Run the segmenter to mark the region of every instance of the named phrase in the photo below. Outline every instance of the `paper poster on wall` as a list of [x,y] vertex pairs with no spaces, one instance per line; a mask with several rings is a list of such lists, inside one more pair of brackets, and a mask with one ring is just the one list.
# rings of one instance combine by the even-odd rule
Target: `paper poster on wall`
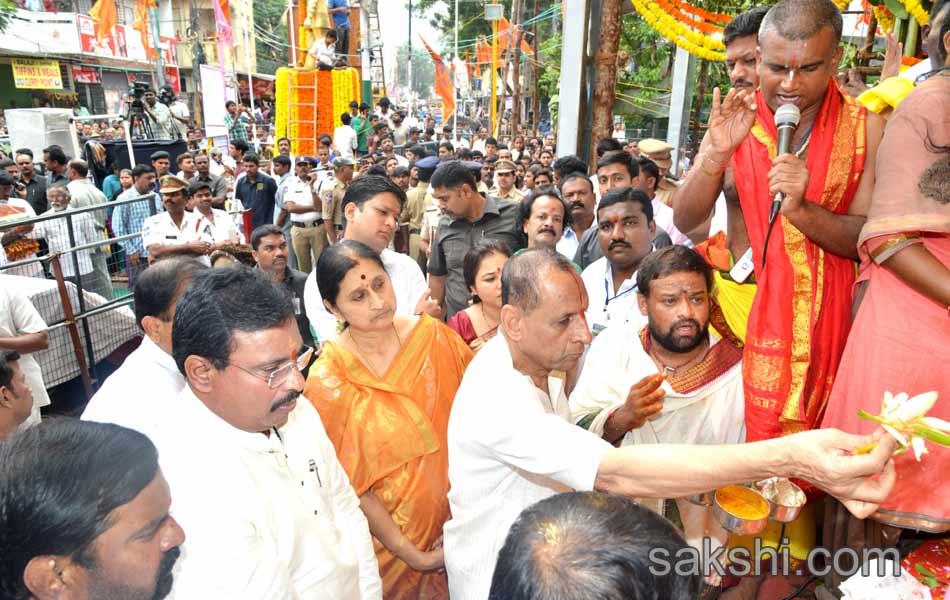
[[202,104],[205,124],[206,136],[211,137],[227,136],[227,128],[225,124],[225,116],[226,112],[225,101],[230,100],[238,101],[235,87],[228,85],[228,80],[225,74],[219,68],[201,65],[200,70]]

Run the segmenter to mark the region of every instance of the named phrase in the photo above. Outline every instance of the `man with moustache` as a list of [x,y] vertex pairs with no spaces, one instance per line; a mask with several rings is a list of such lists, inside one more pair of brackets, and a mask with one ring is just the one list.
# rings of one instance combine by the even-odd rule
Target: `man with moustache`
[[567,173],[562,179],[560,189],[562,197],[569,209],[571,225],[565,228],[563,234],[556,247],[557,251],[572,260],[578,249],[579,243],[584,234],[594,223],[594,213],[596,205],[596,197],[594,191],[594,185],[590,178],[583,172]]
[[147,218],[143,224],[142,235],[143,245],[148,253],[151,262],[170,255],[189,255],[195,257],[205,257],[210,253],[212,246],[210,242],[199,239],[197,233],[200,217],[194,213],[185,209],[189,194],[187,182],[174,176],[166,175],[160,181],[163,206],[166,210]]
[[[681,245],[674,245],[654,252],[643,260],[637,273],[637,308],[648,318],[646,327],[612,327],[597,337],[586,354],[581,376],[570,397],[572,421],[615,445],[651,444],[655,443],[732,444],[744,441],[744,409],[741,370],[741,344],[723,324],[721,313],[710,300],[712,275],[703,258],[693,250]],[[704,535],[712,535],[719,546],[725,542],[728,533],[719,526],[708,507],[699,507],[683,501],[677,501],[687,541],[700,549]],[[646,503],[653,509],[664,515],[664,501]],[[709,323],[714,323],[719,334],[709,331]]]
[[211,189],[212,193],[212,207],[219,209],[224,209],[227,195],[227,181],[223,178],[211,173],[211,160],[206,154],[200,153],[195,155],[194,162],[196,173],[188,182],[190,184],[198,182],[207,183]]
[[498,159],[494,165],[494,172],[497,185],[488,190],[488,194],[504,200],[519,202],[524,198],[524,194],[515,187],[515,164],[509,159]]
[[[591,338],[584,315],[588,300],[579,276],[566,258],[550,250],[536,250],[508,260],[502,274],[502,309],[498,335],[485,344],[468,367],[455,399],[448,427],[451,520],[444,526],[445,561],[452,600],[484,600],[488,595],[500,548],[517,516],[531,504],[572,488],[581,492],[592,489],[637,498],[678,498],[736,483],[750,482],[773,476],[804,477],[840,497],[858,517],[870,514],[892,489],[896,476],[890,457],[897,443],[881,429],[872,436],[855,436],[834,430],[813,431],[750,445],[707,445],[647,444],[614,448],[606,441],[572,424],[562,376],[556,373],[574,370]],[[853,453],[857,447],[875,439],[875,448],[870,455]]]
[[[744,90],[731,90],[723,100],[715,89],[706,145],[690,174],[691,185],[675,208],[677,226],[684,232],[709,215],[727,168],[731,168],[750,243],[757,288],[746,331],[743,361],[748,438],[752,440],[766,439],[816,427],[824,413],[850,327],[858,235],[865,221],[874,182],[875,163],[884,119],[868,111],[840,89],[834,78],[841,54],[842,14],[830,0],[782,0],[768,11],[759,29],[759,89],[753,97]],[[775,111],[783,104],[795,104],[802,114],[788,153],[776,157]],[[782,204],[778,218],[770,225],[770,207],[777,194]]]
[[63,598],[155,600],[167,597],[173,583],[173,570],[186,534],[170,514],[171,492],[159,464],[159,456],[153,443],[144,434],[115,425],[58,418],[19,433],[0,446],[0,468],[5,475],[0,481],[0,577],[0,597],[48,600]]
[[[528,241],[527,247],[517,251],[512,256],[517,256],[529,250],[538,249],[544,249],[555,250],[562,237],[563,231],[570,229],[571,223],[571,216],[566,204],[560,197],[554,187],[548,186],[537,188],[520,203],[520,217],[523,231]],[[581,269],[575,265],[576,270],[581,274]]]
[[[713,236],[707,241],[697,244],[696,248],[714,268],[714,297],[721,308],[732,330],[744,341],[750,311],[756,290],[755,277],[747,269],[741,268],[730,274],[735,265],[751,266],[751,253],[745,257],[750,245],[732,170],[727,166],[718,189],[711,190],[715,197],[713,207],[704,220],[711,220],[709,231]],[[758,45],[758,30],[769,7],[758,7],[740,14],[727,24],[723,33],[728,74],[732,88],[754,94],[758,86],[758,74],[756,68],[756,52]],[[694,173],[701,169],[710,170],[710,164],[704,163],[709,154],[700,154],[694,162],[694,167],[672,197],[674,225],[680,228],[697,219],[685,221],[681,212],[689,209],[695,191],[696,181],[703,176]],[[701,149],[710,147],[708,131],[702,140]],[[696,230],[697,234],[704,228],[701,223]]]
[[181,557],[172,593],[175,598],[334,599],[381,599],[379,571],[366,519],[315,410],[308,401],[297,402],[305,381],[300,371],[308,367],[315,351],[303,345],[294,316],[292,296],[257,269],[209,269],[198,276],[178,303],[172,332],[172,355],[187,384],[179,396],[166,402],[165,425],[152,437],[161,455],[162,468],[175,495],[171,513],[188,533],[187,552]]
[[[50,252],[63,253],[75,246],[81,246],[102,240],[103,237],[89,211],[72,215],[71,220],[72,240],[70,236],[70,228],[60,219],[44,221],[36,224],[33,233],[35,237],[46,239]],[[93,254],[96,249],[87,249],[75,251],[75,264],[72,254],[63,254],[59,261],[64,279],[79,285],[85,290],[96,293],[110,300],[112,296],[112,285],[105,289],[100,288],[94,273]],[[41,216],[49,216],[67,210],[70,206],[70,190],[65,186],[54,186],[48,190],[47,197],[51,208]],[[77,274],[76,263],[79,269]]]
[[275,284],[284,286],[293,296],[295,317],[301,337],[306,345],[312,347],[314,343],[304,301],[304,294],[307,274],[290,268],[288,264],[289,247],[280,227],[268,224],[257,228],[252,232],[249,240],[252,248],[252,253],[258,269],[267,275]]
[[640,188],[623,187],[611,190],[604,195],[597,209],[598,239],[603,255],[583,270],[582,277],[590,303],[587,312],[587,321],[594,336],[613,324],[639,329],[645,323],[645,317],[638,312],[636,274],[640,263],[654,248],[655,227],[651,201]]

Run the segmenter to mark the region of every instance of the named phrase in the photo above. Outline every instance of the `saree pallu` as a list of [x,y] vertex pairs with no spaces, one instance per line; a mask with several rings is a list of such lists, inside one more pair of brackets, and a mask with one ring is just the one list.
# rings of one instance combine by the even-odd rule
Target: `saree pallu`
[[[428,551],[442,535],[443,524],[449,519],[448,488],[447,424],[453,400],[465,369],[474,354],[456,334],[438,321],[423,314],[382,380],[373,375],[356,356],[332,342],[325,343],[320,357],[311,368],[304,394],[319,412],[329,437],[357,495],[371,491],[387,510],[408,540],[421,550]],[[385,598],[389,600],[449,598],[445,572],[421,573],[413,570],[374,539]]]
[[[752,249],[757,291],[750,314],[743,359],[747,436],[748,441],[768,439],[813,428],[819,423],[826,405],[849,330],[855,262],[826,252],[781,215],[774,224],[764,265],[762,255],[768,229],[768,216],[772,200],[768,191],[768,174],[777,151],[774,118],[760,90],[756,94],[758,114],[750,135],[740,144],[731,162]],[[832,78],[813,126],[806,162],[810,176],[804,199],[840,216],[847,213],[862,174],[866,156],[866,109],[842,92]]]

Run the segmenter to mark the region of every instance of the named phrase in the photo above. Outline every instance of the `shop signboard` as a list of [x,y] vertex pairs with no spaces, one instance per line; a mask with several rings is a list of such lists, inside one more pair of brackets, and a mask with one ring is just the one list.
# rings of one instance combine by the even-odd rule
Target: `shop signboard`
[[11,59],[15,88],[28,89],[63,89],[63,85],[59,62],[55,60],[33,59]]
[[73,75],[73,79],[76,83],[91,84],[102,84],[99,68],[80,66],[73,66],[72,69]]
[[166,66],[164,69],[164,76],[165,84],[172,86],[173,91],[177,94],[181,92],[179,72],[178,68],[175,66]]
[[10,15],[10,19],[4,32],[0,37],[0,53],[12,52],[40,56],[51,54],[74,54],[79,43],[75,13],[33,12],[22,9],[17,9]]

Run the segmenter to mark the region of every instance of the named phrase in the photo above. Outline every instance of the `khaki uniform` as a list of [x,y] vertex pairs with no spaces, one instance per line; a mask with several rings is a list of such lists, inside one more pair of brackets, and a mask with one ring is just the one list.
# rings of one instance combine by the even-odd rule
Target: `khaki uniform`
[[680,182],[671,180],[664,177],[657,188],[655,194],[656,198],[666,205],[672,207],[672,199],[673,195],[680,184]]
[[407,199],[403,209],[400,222],[408,224],[409,236],[409,254],[415,260],[419,261],[419,245],[421,228],[426,208],[429,184],[428,182],[419,182],[416,186],[407,191]]
[[489,190],[489,195],[495,196],[497,198],[519,203],[526,195],[514,187],[505,195],[501,195],[499,188],[495,187]]
[[[338,238],[345,224],[342,205],[347,185],[335,177],[321,185],[319,194],[323,203],[323,212],[327,229],[328,238],[332,241]],[[336,232],[335,236],[331,237],[331,231]]]

